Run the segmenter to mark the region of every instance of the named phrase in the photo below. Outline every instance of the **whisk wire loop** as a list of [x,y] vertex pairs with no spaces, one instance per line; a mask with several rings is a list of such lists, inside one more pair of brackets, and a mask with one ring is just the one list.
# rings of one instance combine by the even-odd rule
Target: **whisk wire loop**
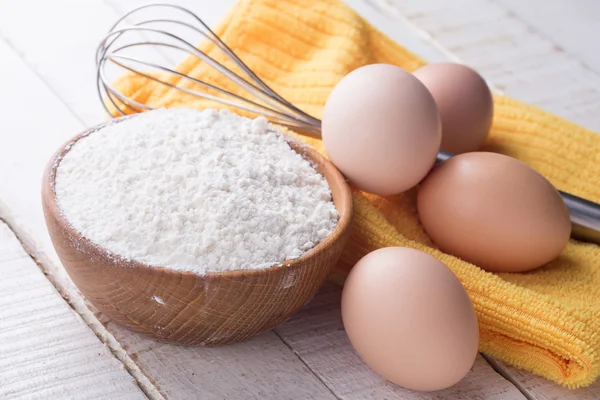
[[[96,54],[97,76],[97,88],[104,107],[110,113],[109,102],[121,115],[125,114],[124,107],[130,112],[144,112],[153,108],[134,99],[119,91],[108,78],[106,70],[108,64],[119,67],[124,70],[195,97],[209,100],[269,118],[272,122],[292,128],[300,129],[309,136],[320,137],[320,121],[297,108],[277,93],[263,81],[195,14],[181,6],[166,4],[149,4],[134,9],[127,13],[115,23],[99,45]],[[216,70],[257,100],[255,101],[223,88],[182,73],[171,67],[128,54],[128,51],[145,47],[175,50],[197,58]],[[198,48],[179,34],[166,27],[184,28],[198,39],[206,39],[222,52],[246,77],[240,75]],[[192,18],[199,26],[180,20],[164,18],[143,19],[137,22],[122,26],[128,19],[144,10],[157,7],[167,7],[179,11]],[[142,35],[143,39],[124,44],[118,44],[123,37],[132,33]],[[167,80],[168,76],[177,78],[176,82]],[[155,40],[146,39],[145,35],[151,35]],[[208,89],[208,93],[197,89]],[[191,83],[193,87],[183,84]]]

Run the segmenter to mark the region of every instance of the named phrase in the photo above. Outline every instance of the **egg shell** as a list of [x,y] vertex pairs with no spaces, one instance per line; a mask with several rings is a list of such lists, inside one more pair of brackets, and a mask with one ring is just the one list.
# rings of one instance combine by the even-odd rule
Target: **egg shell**
[[436,167],[420,185],[417,203],[420,219],[426,231],[440,249],[487,270],[495,272],[521,272],[540,267],[556,258],[568,243],[571,227],[568,210],[561,196],[548,180],[524,163],[508,156],[485,152],[474,152],[455,156]]
[[398,194],[415,186],[428,172],[434,164],[441,140],[441,125],[435,101],[425,86],[411,74],[398,67],[385,64],[371,64],[357,69],[348,74],[334,87],[325,105],[322,123],[323,143],[329,158],[344,175],[356,186],[365,191],[381,195]]
[[493,118],[493,98],[490,90],[484,79],[474,70],[464,65],[453,63],[431,63],[417,70],[413,73],[429,90],[436,102],[441,117],[442,127],[442,134],[441,149],[451,153],[457,154],[479,150],[488,136]]
[[476,315],[467,293],[458,279],[442,262],[425,253],[411,248],[389,247],[377,250],[366,255],[353,267],[345,283],[342,296],[342,316],[345,329],[353,346],[361,358],[376,372],[388,380],[408,389],[420,391],[432,391],[447,388],[459,382],[469,371],[478,353],[479,333]]

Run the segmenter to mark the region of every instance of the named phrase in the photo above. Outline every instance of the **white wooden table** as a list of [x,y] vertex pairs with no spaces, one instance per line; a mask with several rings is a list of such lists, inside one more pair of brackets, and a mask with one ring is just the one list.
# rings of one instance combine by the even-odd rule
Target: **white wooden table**
[[[158,343],[122,329],[88,305],[66,275],[50,243],[43,220],[39,190],[43,166],[60,144],[84,128],[106,119],[95,92],[93,54],[99,39],[121,13],[146,0],[0,0],[0,221],[0,398],[79,399],[393,399],[600,399],[600,384],[572,392],[531,374],[479,357],[469,375],[455,387],[439,393],[412,393],[387,383],[369,370],[353,352],[343,330],[339,310],[340,289],[328,284],[312,303],[280,327],[247,342],[220,348],[190,348]],[[450,60],[463,61],[478,69],[498,90],[541,107],[600,132],[600,56],[594,43],[600,35],[600,2],[589,0],[529,0],[464,0],[449,2],[441,0],[348,0],[349,4],[386,33],[430,61]],[[184,0],[172,1],[187,6],[214,24],[234,1]]]

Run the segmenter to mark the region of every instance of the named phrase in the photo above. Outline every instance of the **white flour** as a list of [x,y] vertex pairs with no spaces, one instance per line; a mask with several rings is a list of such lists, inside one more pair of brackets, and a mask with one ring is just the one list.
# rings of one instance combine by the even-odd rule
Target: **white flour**
[[58,206],[72,226],[93,242],[120,256],[156,266],[160,266],[203,274],[207,271],[262,268],[300,256],[328,236],[337,224],[338,214],[332,202],[330,190],[324,178],[316,172],[311,164],[291,149],[282,136],[275,132],[264,118],[247,119],[226,111],[207,110],[202,112],[184,109],[169,109],[145,113],[120,123],[111,125],[80,140],[71,148],[59,164],[56,177],[56,191]]

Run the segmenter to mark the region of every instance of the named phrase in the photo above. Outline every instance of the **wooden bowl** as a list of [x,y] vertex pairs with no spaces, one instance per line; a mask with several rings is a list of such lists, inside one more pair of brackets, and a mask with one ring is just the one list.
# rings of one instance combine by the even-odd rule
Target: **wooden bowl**
[[273,328],[287,319],[309,301],[321,287],[339,258],[349,234],[353,207],[351,192],[342,175],[331,163],[314,150],[292,139],[289,141],[292,148],[304,157],[313,161],[317,169],[326,179],[331,189],[334,203],[340,215],[337,226],[331,235],[300,258],[264,269],[209,272],[202,276],[160,267],[155,267],[122,258],[93,243],[73,228],[58,209],[55,194],[55,180],[56,170],[62,158],[76,141],[112,123],[117,123],[134,115],[108,122],[89,129],[68,142],[50,160],[44,175],[42,187],[43,212],[53,245],[69,275],[86,298],[103,313],[118,323],[134,331],[161,340],[190,345],[219,345],[243,340]]

